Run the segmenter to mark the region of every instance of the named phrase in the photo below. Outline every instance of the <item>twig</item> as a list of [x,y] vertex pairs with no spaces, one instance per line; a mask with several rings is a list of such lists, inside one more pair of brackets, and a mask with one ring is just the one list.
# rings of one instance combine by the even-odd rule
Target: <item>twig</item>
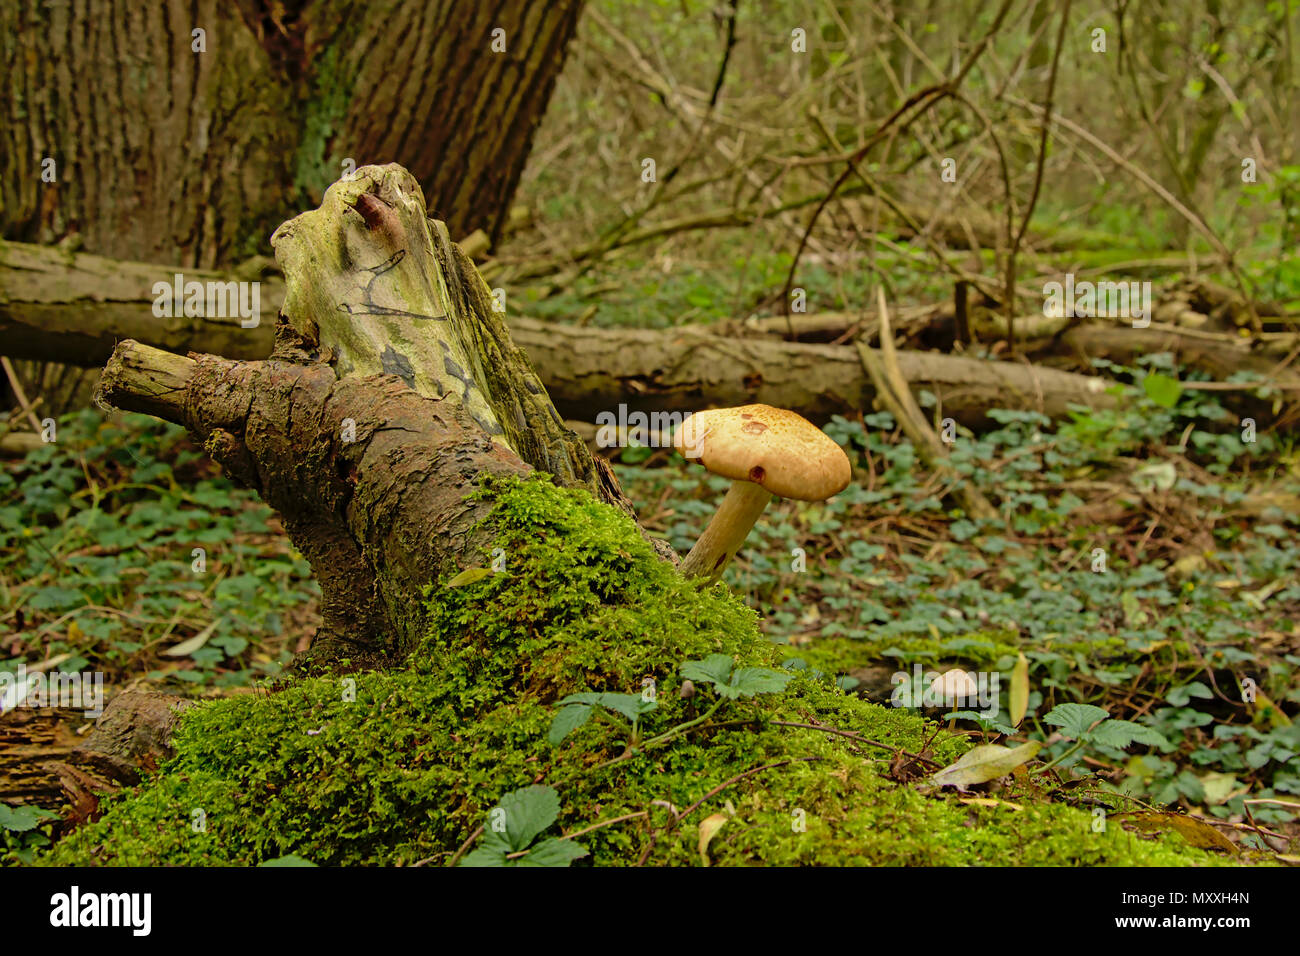
[[30,423],[37,434],[41,433],[41,426],[32,411],[33,403],[29,401],[9,357],[0,356],[0,363],[21,406],[26,413]]
[[[1004,0],[992,24],[955,76],[943,83],[923,88],[914,94],[878,125],[871,137],[853,153],[845,167],[814,211],[795,252],[782,294],[784,310],[788,313],[790,294],[800,259],[807,245],[814,227],[821,214],[853,172],[856,164],[861,162],[876,145],[883,140],[895,123],[900,123],[897,133],[904,132],[927,110],[940,100],[952,95],[978,60],[1000,27],[1012,4],[1012,0]],[[900,122],[914,107],[920,107],[905,122]]]
[[[484,831],[484,825],[480,824],[470,835],[458,849],[446,865],[453,868],[461,858]],[[428,862],[427,860],[420,863]]]

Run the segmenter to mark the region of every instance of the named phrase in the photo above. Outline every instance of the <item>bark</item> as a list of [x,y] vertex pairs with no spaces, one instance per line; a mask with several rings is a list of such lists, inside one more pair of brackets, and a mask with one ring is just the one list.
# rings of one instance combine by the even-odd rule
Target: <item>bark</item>
[[[721,338],[699,329],[609,331],[512,323],[516,341],[528,352],[541,371],[555,405],[565,417],[592,420],[600,412],[616,411],[621,405],[649,411],[689,413],[709,405],[727,406],[758,402],[796,410],[814,422],[824,422],[834,415],[854,415],[872,407],[875,391],[854,347]],[[1031,366],[923,352],[899,352],[900,371],[914,391],[927,390],[939,397],[943,414],[974,424],[991,408],[1031,408],[1059,418],[1075,403],[1095,408],[1108,407],[1113,401],[1099,378]]]
[[76,727],[86,722],[81,712],[60,708],[29,709],[20,707],[0,715],[0,802],[13,804],[28,803],[48,806],[57,804],[62,791],[57,770],[52,764],[64,759],[82,739],[75,732]]
[[[481,228],[496,239],[578,19],[582,1],[466,3],[449,0],[352,0],[123,3],[116,0],[16,0],[0,6],[0,154],[0,236],[47,242],[78,232],[91,252],[124,258],[177,263],[186,268],[212,268],[261,252],[272,229],[344,173],[343,163],[402,162],[425,184],[430,205],[457,236]],[[504,30],[505,52],[493,52],[493,30]],[[204,30],[205,51],[194,51],[193,30]],[[55,160],[54,182],[42,178],[46,158]]]
[[[875,391],[853,347],[785,342],[766,336],[780,329],[781,321],[764,319],[755,338],[724,337],[705,327],[662,330],[580,328],[513,318],[509,329],[529,356],[556,407],[565,417],[590,421],[625,404],[629,410],[691,412],[705,406],[760,402],[793,409],[819,423],[836,414],[850,415],[871,407]],[[232,358],[264,358],[273,347],[273,315],[285,302],[284,283],[272,276],[261,282],[262,322],[254,329],[241,329],[237,319],[154,317],[151,284],[170,280],[174,270],[16,243],[0,243],[0,329],[9,355],[90,364],[106,360],[115,341],[126,337],[172,351],[210,351]],[[927,389],[942,398],[944,413],[973,424],[991,407],[1035,408],[1058,417],[1073,403],[1102,408],[1110,402],[1097,379],[1061,371],[926,352],[899,352],[901,370],[915,390]],[[435,228],[429,242],[461,280],[458,287],[498,324],[473,265]],[[796,316],[796,336],[853,323],[849,316]],[[906,326],[933,315],[934,309],[904,311]],[[185,277],[203,282],[231,279],[229,274],[198,272]],[[338,345],[353,323],[339,322],[326,344]],[[879,326],[875,316],[864,319],[864,334]],[[441,369],[435,356],[424,364]]]
[[478,553],[485,543],[473,533],[482,509],[463,501],[483,474],[524,474],[528,467],[509,449],[485,435],[459,402],[418,395],[396,376],[338,377],[330,365],[280,360],[239,362],[208,356],[188,360],[127,340],[113,353],[101,384],[102,399],[120,408],[152,414],[185,425],[234,479],[255,490],[281,514],[287,533],[310,563],[322,591],[322,625],[312,644],[312,656],[381,664],[407,650],[423,630],[422,591],[462,554]]

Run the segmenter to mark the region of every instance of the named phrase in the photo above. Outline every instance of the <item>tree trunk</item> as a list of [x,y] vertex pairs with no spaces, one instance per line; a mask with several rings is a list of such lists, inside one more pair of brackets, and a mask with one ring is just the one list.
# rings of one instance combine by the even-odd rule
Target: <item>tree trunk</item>
[[580,13],[581,0],[503,0],[497,3],[319,0],[239,0],[129,4],[107,0],[17,0],[0,5],[0,63],[7,81],[0,89],[0,236],[48,243],[78,232],[89,252],[210,269],[262,252],[271,230],[297,210],[318,202],[325,188],[353,166],[398,161],[424,184],[431,207],[457,237],[480,227],[496,240]]

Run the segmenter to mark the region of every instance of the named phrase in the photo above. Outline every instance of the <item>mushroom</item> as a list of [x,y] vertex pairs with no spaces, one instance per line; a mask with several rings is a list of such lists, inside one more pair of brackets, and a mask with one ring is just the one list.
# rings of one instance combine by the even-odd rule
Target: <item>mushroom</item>
[[[978,687],[972,675],[960,669],[955,668],[947,671],[935,678],[929,688],[931,699],[938,697],[944,703],[956,709],[958,699],[964,703],[976,698],[978,694]],[[955,727],[955,716],[949,720],[949,730]]]
[[718,579],[773,496],[812,501],[827,499],[847,487],[852,473],[849,460],[838,444],[813,424],[792,411],[758,404],[698,412],[688,417],[678,429],[673,444],[686,458],[700,461],[710,472],[733,480],[723,502],[681,566],[684,576],[705,578],[710,584]]

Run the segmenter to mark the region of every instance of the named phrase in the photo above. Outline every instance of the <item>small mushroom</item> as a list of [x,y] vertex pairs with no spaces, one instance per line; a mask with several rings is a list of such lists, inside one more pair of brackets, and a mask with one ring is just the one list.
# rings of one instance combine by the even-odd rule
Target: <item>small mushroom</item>
[[710,472],[733,480],[725,499],[682,565],[682,574],[716,582],[773,496],[805,500],[822,500],[837,494],[848,485],[852,472],[848,458],[837,443],[809,421],[791,411],[759,404],[703,411],[690,416],[678,429],[673,444],[686,458],[700,461]]
[[[930,692],[932,699],[936,697],[949,706],[955,708],[959,699],[964,703],[976,698],[978,694],[977,684],[970,674],[960,669],[950,669],[939,676],[930,684]],[[954,729],[956,717],[949,720],[949,730]]]

